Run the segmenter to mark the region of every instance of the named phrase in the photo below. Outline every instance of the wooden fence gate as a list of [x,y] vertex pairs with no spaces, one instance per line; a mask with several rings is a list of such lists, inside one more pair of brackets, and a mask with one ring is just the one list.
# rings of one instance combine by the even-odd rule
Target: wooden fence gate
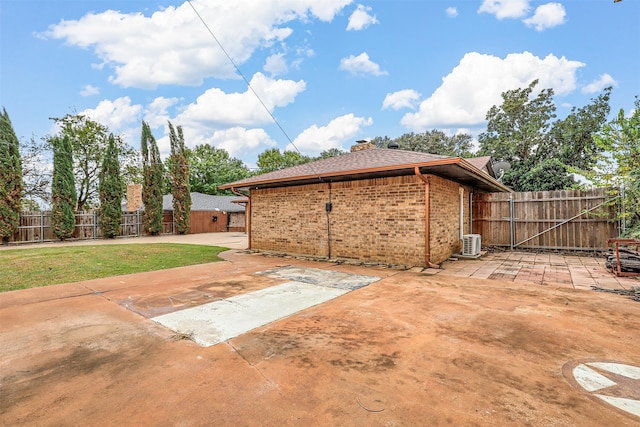
[[576,190],[512,193],[477,193],[473,195],[472,224],[473,233],[482,235],[482,245],[493,246],[507,246],[513,248],[527,248],[565,250],[606,250],[606,239],[620,236],[614,190],[610,188],[599,188],[586,191]]

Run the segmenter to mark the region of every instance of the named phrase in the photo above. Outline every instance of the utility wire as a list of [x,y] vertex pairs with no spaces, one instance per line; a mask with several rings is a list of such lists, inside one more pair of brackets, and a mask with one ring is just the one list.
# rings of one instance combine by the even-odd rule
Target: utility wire
[[206,22],[194,6],[190,0],[186,0],[189,4],[202,23],[213,38],[234,67],[235,69],[245,82],[248,87],[258,100],[262,106],[290,143],[301,156],[302,154],[298,148],[282,126],[257,93],[252,87],[250,82],[242,72],[239,67],[232,58]]

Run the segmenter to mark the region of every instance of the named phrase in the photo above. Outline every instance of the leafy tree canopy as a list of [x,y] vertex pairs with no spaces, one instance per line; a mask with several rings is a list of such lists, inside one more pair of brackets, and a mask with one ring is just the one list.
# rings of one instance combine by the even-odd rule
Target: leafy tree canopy
[[6,109],[4,109],[0,115],[0,237],[4,243],[8,243],[9,237],[16,231],[19,224],[19,217],[21,209],[21,203],[23,187],[23,178],[21,161],[19,149],[19,141],[16,135]]
[[348,152],[340,149],[338,148],[332,148],[321,152],[320,154],[315,160],[330,158],[346,154],[348,154]]
[[28,210],[36,211],[40,209],[40,202],[44,205],[49,205],[51,201],[51,171],[48,149],[46,141],[36,140],[34,136],[26,143],[21,143],[20,147],[24,187],[23,194],[23,207]]
[[469,134],[457,134],[450,137],[442,131],[434,129],[423,133],[406,133],[397,138],[381,137],[374,138],[371,142],[375,144],[378,148],[386,148],[392,142],[396,142],[401,150],[413,151],[453,157],[473,157],[471,150],[473,137]]
[[534,80],[528,87],[508,91],[502,94],[503,103],[499,106],[493,106],[487,113],[487,130],[479,135],[480,149],[478,155],[490,155],[494,161],[507,161],[511,163],[511,169],[504,177],[503,182],[517,191],[536,191],[574,188],[577,184],[573,178],[573,172],[583,172],[592,169],[598,156],[602,149],[597,147],[592,138],[606,120],[609,109],[610,88],[605,89],[591,104],[581,108],[573,108],[570,114],[564,119],[553,122],[556,116],[552,89],[544,89],[533,95],[539,80]]
[[73,166],[73,151],[71,142],[68,136],[55,137],[50,140],[53,150],[52,202],[51,225],[53,232],[60,240],[64,240],[73,236],[75,229],[75,211],[77,208],[77,195],[74,181]]
[[278,148],[273,148],[265,151],[258,156],[257,164],[259,168],[259,173],[266,173],[310,162],[315,159],[308,156],[302,155],[297,152],[287,151],[281,152]]
[[208,144],[203,144],[187,150],[187,154],[189,159],[190,169],[189,179],[191,191],[214,195],[232,195],[232,192],[219,190],[217,186],[246,178],[252,174],[242,161],[230,156],[227,151],[223,149],[219,149]]
[[143,220],[145,228],[148,234],[153,235],[157,235],[162,232],[163,202],[164,166],[162,162],[156,140],[152,133],[149,124],[143,121],[142,123],[141,142],[141,147],[143,174],[142,200],[145,208]]
[[620,109],[616,117],[602,127],[602,130],[595,135],[594,139],[600,151],[599,160],[599,165],[592,177],[600,183],[624,186],[623,202],[624,207],[621,217],[625,220],[627,227],[627,234],[640,239],[640,97],[636,96],[634,104],[634,110],[627,116],[624,109]]
[[113,134],[109,134],[107,149],[104,154],[99,177],[99,189],[101,221],[101,228],[105,237],[110,238],[114,238],[120,233],[122,214],[122,208],[121,204],[124,196],[124,188],[120,173],[120,165],[118,149]]
[[[59,136],[68,137],[72,145],[74,156],[74,173],[77,187],[78,201],[78,209],[82,210],[86,205],[91,206],[97,205],[99,173],[103,154],[107,148],[109,131],[107,127],[81,114],[68,114],[61,118],[52,118],[59,127]],[[140,182],[140,167],[138,153],[130,146],[122,141],[120,137],[116,135],[115,140],[118,149],[121,154],[122,164],[122,175],[124,183]]]
[[169,121],[168,125],[170,134],[171,160],[170,172],[172,189],[174,219],[175,231],[179,234],[184,234],[190,232],[190,212],[192,203],[190,191],[190,170],[189,159],[185,147],[183,131],[181,125],[176,128]]

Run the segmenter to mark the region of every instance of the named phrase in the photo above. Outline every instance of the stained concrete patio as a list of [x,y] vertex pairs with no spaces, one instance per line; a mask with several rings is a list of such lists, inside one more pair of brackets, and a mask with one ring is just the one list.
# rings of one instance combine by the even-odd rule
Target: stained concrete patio
[[[635,378],[640,365],[637,340],[640,327],[640,304],[620,296],[578,289],[524,284],[513,280],[490,280],[455,276],[453,268],[438,270],[436,275],[381,267],[341,265],[228,252],[222,262],[2,293],[0,301],[0,424],[16,426],[48,425],[157,426],[173,425],[268,426],[386,426],[443,425],[638,426],[639,416],[610,404],[611,399],[640,403],[640,379]],[[316,268],[335,273],[381,277],[378,281],[215,345],[203,347],[151,320],[162,313],[175,312],[278,285],[299,277],[302,270],[317,278]],[[610,379],[604,388],[580,387],[585,366]],[[624,378],[615,370],[597,370],[604,365],[634,370]],[[448,262],[449,267],[474,265],[475,261]]]

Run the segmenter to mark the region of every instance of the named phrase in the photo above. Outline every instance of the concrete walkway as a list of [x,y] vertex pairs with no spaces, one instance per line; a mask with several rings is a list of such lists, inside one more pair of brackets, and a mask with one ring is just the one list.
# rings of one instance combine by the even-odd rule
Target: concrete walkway
[[126,238],[106,239],[73,240],[61,242],[60,241],[39,243],[13,244],[6,246],[0,245],[0,250],[24,249],[28,248],[49,247],[80,246],[91,246],[109,244],[132,244],[165,243],[176,243],[205,245],[226,247],[232,249],[246,249],[248,246],[247,234],[240,232],[222,232],[218,233],[204,233],[198,234],[147,236]]

